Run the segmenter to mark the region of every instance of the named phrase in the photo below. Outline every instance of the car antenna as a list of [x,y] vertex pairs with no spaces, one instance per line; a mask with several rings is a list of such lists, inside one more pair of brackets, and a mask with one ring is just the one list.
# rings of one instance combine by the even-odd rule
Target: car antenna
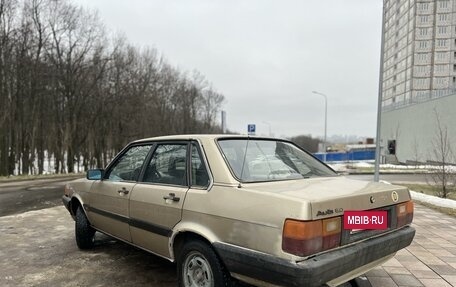
[[[243,179],[243,177],[244,167],[245,165],[247,152],[250,139],[250,137],[248,134],[247,139],[246,146],[243,158],[241,169],[241,174],[240,178],[242,182]],[[239,183],[238,188],[241,188],[242,187],[241,183]]]

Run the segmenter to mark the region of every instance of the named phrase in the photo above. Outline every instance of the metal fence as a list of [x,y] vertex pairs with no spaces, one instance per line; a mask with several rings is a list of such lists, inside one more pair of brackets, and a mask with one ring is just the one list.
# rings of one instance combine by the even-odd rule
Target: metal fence
[[[326,161],[329,162],[339,162],[354,161],[375,160],[375,150],[365,150],[361,151],[357,151],[339,152],[335,152],[327,153],[326,156]],[[313,155],[319,159],[319,160],[323,160],[323,157],[324,153],[316,153]]]
[[382,109],[383,112],[386,112],[398,109],[407,107],[415,104],[427,102],[433,100],[444,97],[454,95],[456,95],[456,89],[450,89],[446,90],[442,90],[424,91],[419,91],[416,96],[408,99],[404,101],[392,103],[388,105],[383,106]]

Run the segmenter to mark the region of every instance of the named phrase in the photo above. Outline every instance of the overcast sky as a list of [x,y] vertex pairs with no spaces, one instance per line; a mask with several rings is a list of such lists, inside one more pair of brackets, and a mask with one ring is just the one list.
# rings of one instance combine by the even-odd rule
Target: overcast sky
[[274,136],[292,136],[301,134],[324,135],[324,97],[312,94],[313,90],[326,94],[328,98],[328,135],[342,135],[375,136],[381,33],[382,0],[154,0],[74,0],[85,7],[98,10],[100,16],[107,29],[114,33],[122,32],[132,44],[154,47],[166,57],[170,63],[182,70],[191,71],[195,69],[201,72],[226,99],[223,108],[227,113],[227,125],[230,130],[245,133],[249,123],[257,124],[257,134],[268,135],[270,126]]

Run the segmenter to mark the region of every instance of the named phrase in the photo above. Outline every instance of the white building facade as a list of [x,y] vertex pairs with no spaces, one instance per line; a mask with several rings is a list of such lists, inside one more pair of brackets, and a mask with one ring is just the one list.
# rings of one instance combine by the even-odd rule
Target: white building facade
[[381,146],[383,158],[396,160],[400,162],[413,161],[437,161],[432,155],[435,145],[434,141],[436,136],[435,132],[439,119],[441,127],[448,131],[451,141],[456,142],[456,134],[455,130],[456,123],[456,0],[384,0],[384,36],[382,114]]

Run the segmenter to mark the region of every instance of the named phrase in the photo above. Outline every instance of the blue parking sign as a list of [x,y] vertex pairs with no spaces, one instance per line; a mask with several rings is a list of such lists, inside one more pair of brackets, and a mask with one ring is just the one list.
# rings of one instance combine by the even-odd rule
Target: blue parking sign
[[254,124],[248,124],[248,134],[255,134],[256,130],[256,125]]

